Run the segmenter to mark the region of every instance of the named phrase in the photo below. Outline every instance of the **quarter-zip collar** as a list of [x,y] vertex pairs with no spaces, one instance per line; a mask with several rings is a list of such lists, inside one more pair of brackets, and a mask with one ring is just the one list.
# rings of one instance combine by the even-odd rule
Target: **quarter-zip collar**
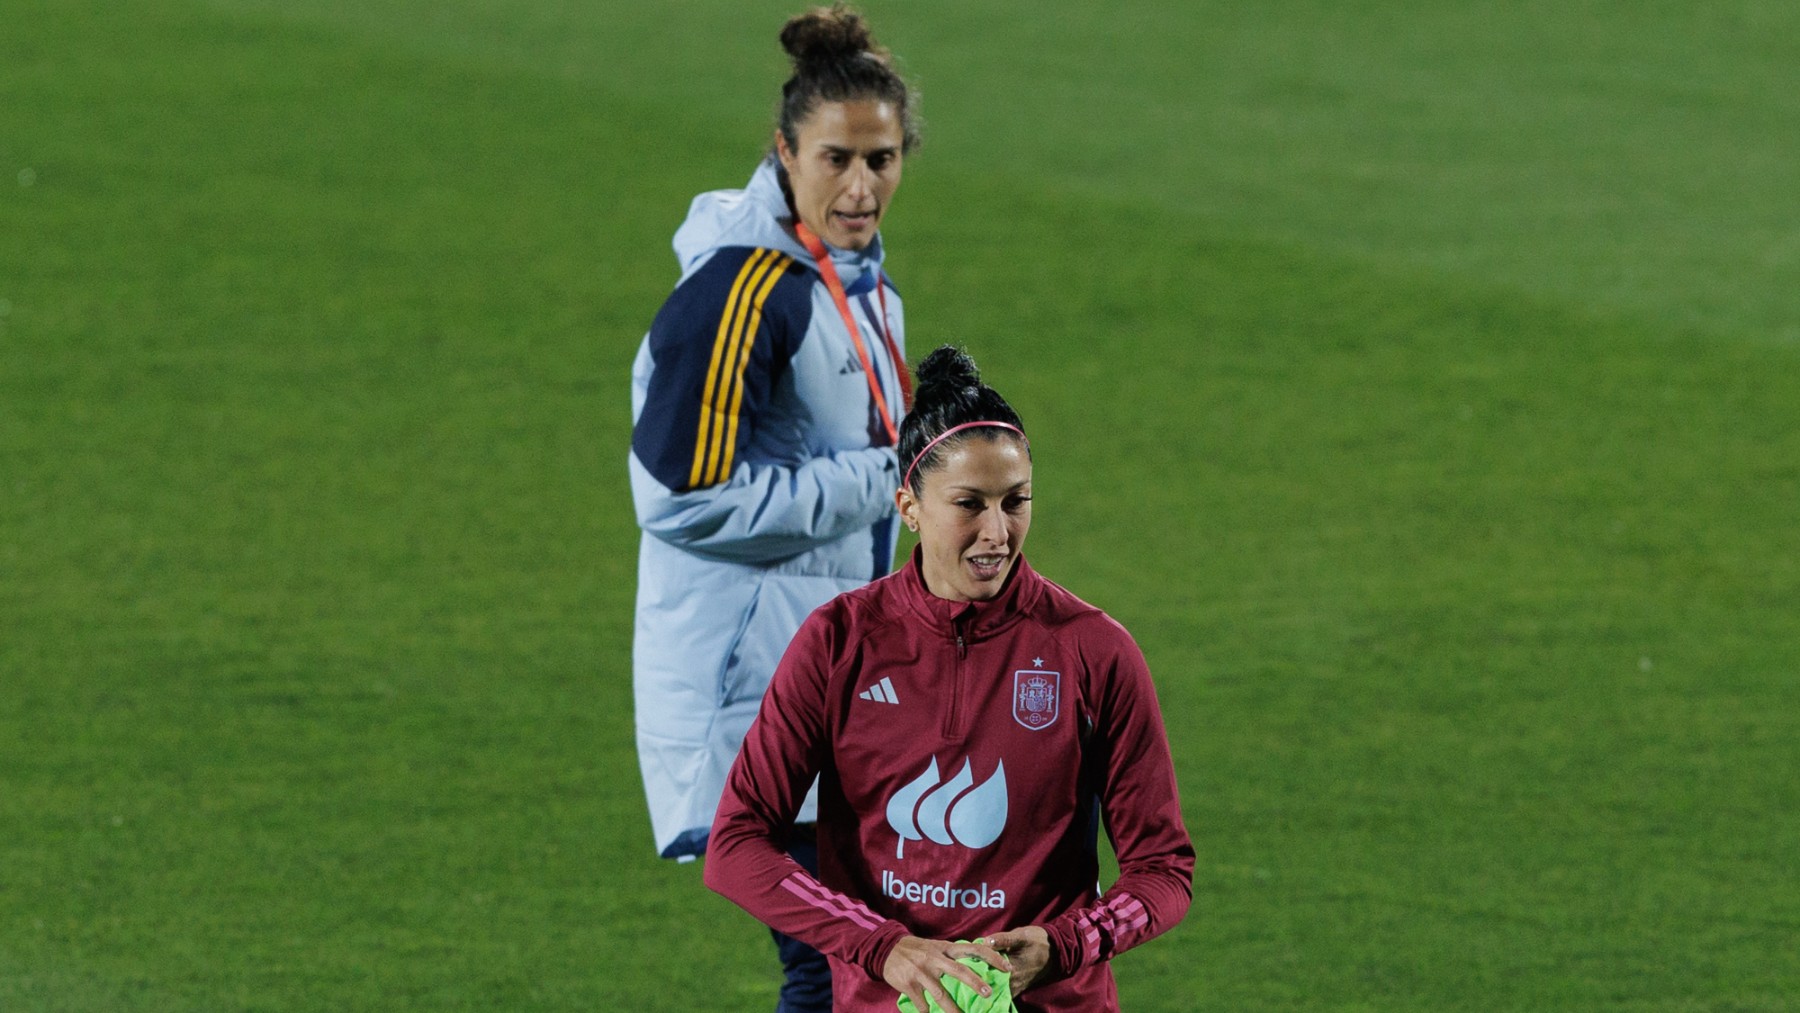
[[975,642],[994,636],[1030,613],[1043,595],[1042,580],[1030,567],[1023,555],[1019,556],[1000,593],[989,601],[953,601],[931,594],[924,581],[922,571],[922,551],[916,546],[907,565],[898,576],[900,594],[915,617],[948,639]]

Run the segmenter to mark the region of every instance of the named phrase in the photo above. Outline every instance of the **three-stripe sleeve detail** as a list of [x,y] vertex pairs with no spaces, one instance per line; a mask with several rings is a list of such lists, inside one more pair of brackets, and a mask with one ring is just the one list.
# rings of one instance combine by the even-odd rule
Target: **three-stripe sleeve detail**
[[810,876],[802,873],[795,873],[782,881],[780,886],[800,900],[832,917],[848,921],[861,928],[871,931],[881,928],[885,921],[867,906],[845,895],[829,889]]
[[773,250],[758,249],[747,259],[734,280],[717,329],[702,395],[689,488],[699,488],[716,484],[729,477],[735,451],[738,422],[743,398],[745,370],[761,323],[763,307],[768,296],[792,262],[791,257]]

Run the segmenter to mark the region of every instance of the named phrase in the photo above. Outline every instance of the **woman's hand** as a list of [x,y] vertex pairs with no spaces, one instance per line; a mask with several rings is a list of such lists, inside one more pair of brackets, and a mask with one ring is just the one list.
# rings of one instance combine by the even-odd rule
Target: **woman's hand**
[[906,936],[895,945],[883,966],[883,978],[891,986],[911,999],[915,1009],[923,1013],[931,1008],[925,1000],[928,995],[946,1013],[963,1013],[946,992],[939,979],[945,975],[954,975],[983,995],[991,995],[991,989],[972,968],[958,962],[961,957],[977,957],[1003,971],[1012,971],[1012,964],[997,948],[979,940],[974,943],[957,943]]
[[1051,954],[1047,931],[1039,926],[1033,925],[985,937],[985,941],[1008,958],[1010,962],[1012,995],[1016,996],[1039,982],[1048,966]]

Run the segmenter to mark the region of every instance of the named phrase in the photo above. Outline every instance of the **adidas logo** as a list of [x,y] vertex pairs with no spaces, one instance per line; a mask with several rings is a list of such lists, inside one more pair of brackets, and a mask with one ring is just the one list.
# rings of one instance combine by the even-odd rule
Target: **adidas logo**
[[881,681],[859,694],[859,698],[876,702],[898,705],[899,701],[890,678],[884,677]]

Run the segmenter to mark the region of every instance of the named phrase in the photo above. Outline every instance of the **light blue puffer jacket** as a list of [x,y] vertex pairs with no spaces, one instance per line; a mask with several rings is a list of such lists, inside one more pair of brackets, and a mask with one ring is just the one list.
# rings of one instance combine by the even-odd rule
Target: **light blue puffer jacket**
[[[631,483],[641,536],[633,659],[637,744],[657,850],[676,859],[702,853],[724,782],[775,666],[800,623],[816,606],[891,570],[897,528],[893,499],[899,480],[896,456],[876,409],[858,353],[810,255],[791,232],[791,216],[771,158],[758,168],[746,188],[699,194],[673,241],[683,276],[647,333],[633,367]],[[897,352],[904,356],[902,303],[881,270],[880,237],[866,251],[831,251],[888,405],[902,404],[897,365],[878,324],[885,311]],[[814,818],[810,797],[801,820]]]

